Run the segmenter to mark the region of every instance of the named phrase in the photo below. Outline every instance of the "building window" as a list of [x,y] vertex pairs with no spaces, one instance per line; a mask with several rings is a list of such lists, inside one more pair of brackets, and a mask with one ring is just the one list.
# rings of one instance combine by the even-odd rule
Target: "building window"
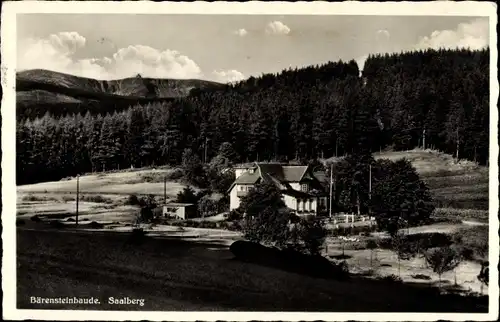
[[312,211],[313,209],[313,200],[311,200],[313,199],[309,200],[309,205],[310,203],[309,210]]
[[302,184],[301,185],[301,190],[307,192],[309,187],[308,188],[308,184],[306,183]]

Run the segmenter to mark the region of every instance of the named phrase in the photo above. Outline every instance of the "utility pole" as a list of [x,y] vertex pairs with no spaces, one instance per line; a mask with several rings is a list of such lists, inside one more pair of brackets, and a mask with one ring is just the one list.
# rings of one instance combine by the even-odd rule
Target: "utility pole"
[[80,177],[78,173],[77,178],[77,186],[76,203],[76,225],[78,225],[79,206],[79,177]]
[[204,157],[204,163],[207,163],[207,152],[208,142],[208,138],[205,138],[205,142]]
[[424,126],[423,133],[423,150],[427,149],[426,148],[425,142],[426,136],[426,130]]
[[164,204],[166,204],[166,186],[167,178],[165,175],[164,180],[164,187],[163,191],[164,199]]
[[369,168],[369,210],[369,215],[371,218],[371,198],[372,192],[371,194],[372,188],[372,167],[370,163]]
[[331,219],[332,215],[332,201],[333,195],[332,197],[333,181],[333,163],[332,161],[330,168],[330,190],[329,207],[329,216]]

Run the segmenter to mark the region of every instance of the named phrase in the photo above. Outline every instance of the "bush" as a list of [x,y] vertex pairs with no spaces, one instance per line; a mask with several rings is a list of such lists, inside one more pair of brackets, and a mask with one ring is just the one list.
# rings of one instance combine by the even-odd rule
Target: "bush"
[[430,280],[431,278],[430,276],[422,274],[414,274],[410,276],[415,279],[426,280]]
[[95,221],[92,221],[88,226],[93,229],[101,229],[105,226],[104,225]]
[[16,226],[21,226],[25,225],[25,221],[22,219],[16,219]]
[[402,282],[402,280],[399,276],[392,274],[388,275],[387,275],[381,278],[380,279],[380,280],[392,282]]
[[474,227],[469,227],[461,229],[454,233],[451,237],[453,241],[461,250],[462,254],[466,259],[473,260],[483,260],[488,258],[489,250],[489,235],[488,226],[476,226]]
[[34,222],[40,222],[42,221],[40,217],[37,215],[35,215],[31,217],[30,220]]
[[236,241],[230,246],[230,250],[238,260],[274,267],[301,274],[323,278],[330,278],[340,280],[346,280],[349,276],[347,264],[343,262],[335,264],[323,257],[318,255],[307,255],[291,249],[280,250],[274,247],[267,247],[256,243],[245,241]]
[[100,203],[112,203],[112,200],[108,198],[105,198],[99,195],[91,195],[87,196],[81,196],[80,199],[82,201]]
[[22,197],[22,201],[41,201],[56,200],[53,198],[49,198],[40,196],[32,195],[34,194],[30,194]]
[[228,221],[233,221],[240,220],[244,217],[243,216],[242,212],[238,209],[234,209],[230,211],[227,218]]
[[65,195],[65,196],[62,197],[63,202],[76,201],[76,196],[74,197]]
[[444,247],[436,248],[424,252],[425,259],[427,263],[431,266],[434,272],[438,274],[439,282],[441,282],[441,277],[443,273],[453,270],[460,264],[461,258],[460,254],[454,249],[448,246]]
[[184,176],[184,172],[180,169],[175,169],[166,174],[166,179],[169,180],[178,180],[183,178]]
[[127,200],[126,203],[128,205],[140,205],[140,201],[137,195],[133,194],[132,194],[130,195],[129,195]]

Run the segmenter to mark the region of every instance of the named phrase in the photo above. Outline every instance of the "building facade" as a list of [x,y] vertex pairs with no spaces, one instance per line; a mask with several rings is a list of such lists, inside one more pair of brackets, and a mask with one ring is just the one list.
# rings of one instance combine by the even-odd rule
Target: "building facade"
[[183,219],[187,219],[191,218],[196,217],[196,208],[194,204],[184,203],[169,203],[162,206],[162,215],[168,218]]
[[230,198],[230,210],[237,209],[240,205],[241,197],[246,196],[251,189],[257,184],[263,182],[273,183],[281,192],[283,201],[287,207],[298,215],[319,214],[327,211],[327,196],[322,185],[309,166],[299,165],[293,165],[277,163],[253,163],[235,167],[235,180],[228,191]]

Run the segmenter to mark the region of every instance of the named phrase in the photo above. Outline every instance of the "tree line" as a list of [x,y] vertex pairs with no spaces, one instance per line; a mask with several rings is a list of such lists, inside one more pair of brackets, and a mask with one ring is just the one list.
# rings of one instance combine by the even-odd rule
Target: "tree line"
[[410,149],[418,146],[438,149],[456,156],[484,163],[488,161],[489,109],[489,49],[475,51],[465,50],[431,50],[369,56],[361,76],[356,62],[334,62],[298,69],[289,69],[277,74],[267,74],[221,88],[192,90],[190,96],[172,101],[132,106],[127,109],[103,115],[95,113],[66,115],[48,114],[34,119],[18,118],[16,138],[17,148],[17,184],[59,179],[81,173],[164,164],[181,165],[183,152],[188,149],[205,163],[211,160],[225,141],[234,147],[234,162],[277,160],[304,160],[363,152],[372,152],[387,148]]

